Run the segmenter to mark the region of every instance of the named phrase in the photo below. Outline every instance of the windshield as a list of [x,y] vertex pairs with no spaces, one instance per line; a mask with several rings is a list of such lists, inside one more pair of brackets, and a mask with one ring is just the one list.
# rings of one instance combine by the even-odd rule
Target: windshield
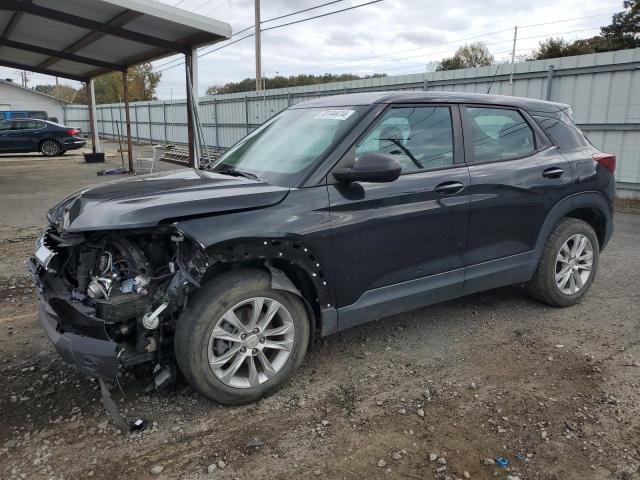
[[367,107],[355,107],[311,108],[286,110],[271,119],[236,144],[217,161],[213,167],[214,171],[234,170],[254,175],[270,184],[284,186],[295,186],[305,173],[325,154],[330,151],[340,138],[360,120]]

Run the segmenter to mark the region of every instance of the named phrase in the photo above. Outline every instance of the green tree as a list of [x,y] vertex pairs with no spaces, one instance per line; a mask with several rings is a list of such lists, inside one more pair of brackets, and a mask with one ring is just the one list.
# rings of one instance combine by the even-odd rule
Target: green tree
[[[156,100],[156,89],[161,77],[161,73],[154,72],[150,63],[145,63],[129,69],[127,74],[129,86],[129,100],[133,102],[140,101]],[[121,72],[112,72],[95,78],[95,82],[96,104],[110,103],[115,103],[123,101],[123,78]]]
[[466,68],[472,68],[491,65],[494,63],[494,58],[484,43],[480,42],[476,42],[459,47],[453,56],[441,60],[435,70],[438,71],[452,70]]
[[538,49],[533,52],[531,59],[535,60],[618,50],[623,49],[640,47],[640,0],[627,0],[623,2],[624,11],[614,14],[610,25],[601,27],[601,34],[587,39],[582,39],[570,42],[560,38],[550,38],[540,42]]
[[33,90],[50,95],[59,99],[65,102],[69,102],[80,103],[87,100],[84,89],[77,89],[69,85],[63,84],[57,85],[36,85]]
[[[370,78],[384,77],[387,74],[377,74],[362,76],[351,74],[334,74],[327,73],[320,75],[307,75],[303,74],[295,76],[286,77],[281,75],[264,79],[266,89],[286,88],[299,86],[310,85]],[[214,85],[207,88],[206,95],[237,93],[251,91],[255,90],[255,78],[247,78],[239,82],[232,82],[222,85]]]

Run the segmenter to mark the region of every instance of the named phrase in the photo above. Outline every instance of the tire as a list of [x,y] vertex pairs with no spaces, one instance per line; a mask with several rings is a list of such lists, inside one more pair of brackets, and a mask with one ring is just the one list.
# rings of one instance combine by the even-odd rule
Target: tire
[[67,151],[68,150],[61,150],[59,154],[57,155],[61,156],[64,155]]
[[[239,405],[254,402],[278,389],[286,383],[304,359],[310,336],[310,320],[303,301],[295,294],[271,288],[270,274],[256,269],[240,269],[221,274],[205,284],[193,296],[178,323],[174,340],[176,360],[181,371],[192,386],[206,398],[227,405]],[[249,335],[226,321],[233,318],[228,311],[233,311],[245,330],[254,310],[261,312],[258,324],[265,328],[257,335],[251,328]],[[231,377],[225,376],[237,362],[241,367]],[[272,322],[264,325],[266,314],[275,310]],[[221,363],[235,348],[238,352],[226,363]],[[276,332],[276,327],[287,334],[269,336],[268,332]],[[271,348],[275,343],[286,348]],[[226,337],[234,337],[233,341],[227,341]],[[264,368],[267,363],[272,369]],[[256,368],[251,369],[250,361]],[[242,334],[247,338],[240,340]]]
[[[575,304],[584,296],[591,286],[596,275],[599,261],[599,245],[597,237],[592,227],[587,223],[581,220],[573,218],[564,218],[553,229],[546,242],[537,268],[531,280],[525,284],[528,293],[534,298],[555,307],[567,307]],[[577,256],[583,238],[586,238],[582,252]],[[588,268],[589,247],[591,252],[590,257],[590,270]]]
[[47,157],[54,157],[59,155],[62,149],[60,145],[57,141],[50,139],[44,139],[40,144],[40,153]]

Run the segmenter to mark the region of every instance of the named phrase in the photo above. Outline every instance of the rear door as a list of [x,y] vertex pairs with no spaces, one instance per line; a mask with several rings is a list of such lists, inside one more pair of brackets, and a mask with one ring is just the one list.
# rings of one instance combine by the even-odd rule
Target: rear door
[[362,153],[376,151],[396,156],[402,165],[402,174],[396,181],[388,183],[359,182],[348,184],[338,183],[329,175],[328,188],[331,212],[334,259],[334,285],[338,307],[348,307],[339,311],[340,328],[346,328],[355,324],[439,300],[438,295],[449,297],[459,294],[462,284],[468,221],[468,196],[469,174],[465,165],[458,106],[423,104],[419,105],[391,105],[338,164],[337,168],[353,164]]
[[469,267],[465,277],[465,293],[521,281],[519,277],[526,270],[521,267],[530,261],[540,229],[550,209],[565,196],[572,181],[572,175],[569,163],[550,142],[534,121],[521,109],[481,105],[467,105],[462,108],[466,154],[470,176],[470,222],[466,262]]
[[13,122],[12,130],[9,133],[14,150],[19,150],[32,151],[37,150],[39,139],[39,126],[44,127],[44,123],[33,120],[19,120]]

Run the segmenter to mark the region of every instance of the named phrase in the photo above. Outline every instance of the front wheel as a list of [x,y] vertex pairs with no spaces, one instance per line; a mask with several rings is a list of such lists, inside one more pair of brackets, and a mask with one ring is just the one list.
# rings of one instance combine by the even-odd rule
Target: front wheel
[[301,364],[307,349],[310,335],[310,324],[307,311],[301,299],[294,294],[271,288],[269,273],[249,269],[228,272],[218,276],[203,286],[195,295],[178,323],[175,339],[176,358],[180,369],[192,386],[207,398],[223,404],[236,405],[254,402],[280,388]]
[[59,143],[54,140],[48,139],[41,142],[40,147],[40,152],[45,156],[50,157],[54,157],[59,155],[62,149]]
[[581,220],[573,218],[565,218],[555,226],[546,243],[534,276],[525,286],[531,296],[547,304],[558,307],[564,307],[576,304],[589,289],[594,280],[597,271],[599,259],[599,245],[597,237],[592,227],[587,223]]

